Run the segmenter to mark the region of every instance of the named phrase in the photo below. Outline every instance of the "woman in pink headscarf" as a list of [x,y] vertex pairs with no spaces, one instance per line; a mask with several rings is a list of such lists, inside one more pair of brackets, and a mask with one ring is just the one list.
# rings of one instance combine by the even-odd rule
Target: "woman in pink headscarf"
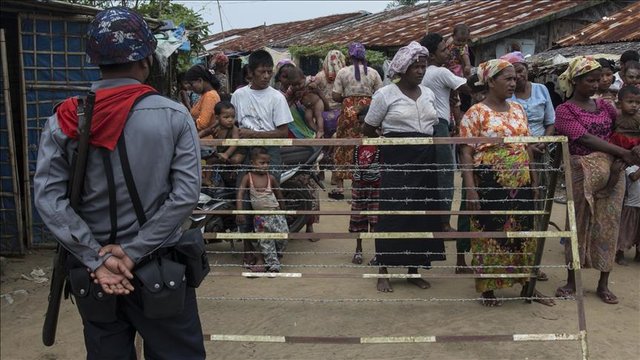
[[[382,81],[377,71],[367,65],[365,48],[362,44],[357,42],[351,44],[348,51],[352,65],[344,67],[337,72],[332,91],[332,99],[336,102],[342,103],[342,109],[337,123],[336,138],[361,138],[361,133],[357,115],[362,109],[370,104],[373,93],[382,86]],[[332,191],[329,196],[335,199],[344,199],[343,179],[351,179],[351,173],[348,168],[353,164],[354,146],[341,146],[336,148],[334,158],[336,169],[333,174],[337,180],[337,188]]]

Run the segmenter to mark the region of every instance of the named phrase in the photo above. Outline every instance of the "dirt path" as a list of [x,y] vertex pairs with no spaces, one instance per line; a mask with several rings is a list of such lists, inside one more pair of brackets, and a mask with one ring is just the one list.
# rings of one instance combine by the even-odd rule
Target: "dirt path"
[[[387,299],[476,298],[472,279],[434,279],[430,290],[421,290],[401,280],[391,280],[396,292],[382,295],[375,290],[375,279],[246,279],[239,277],[210,277],[198,291],[200,312],[205,334],[235,334],[309,336],[401,336],[548,333],[577,333],[577,311],[574,301],[562,301],[553,308],[511,300],[499,308],[483,308],[476,301],[395,303],[324,303],[217,301],[204,299],[208,297],[268,297],[334,299],[358,298]],[[212,359],[407,359],[579,359],[578,342],[423,344],[391,345],[306,345],[206,342],[208,357]],[[41,344],[41,329],[49,283],[37,284],[22,277],[36,268],[42,268],[49,277],[51,251],[34,251],[23,259],[9,259],[1,287],[1,294],[11,293],[14,301],[11,305],[3,297],[1,308],[1,359],[79,359],[84,357],[81,322],[74,305],[67,301],[62,305],[57,342],[51,349]],[[589,345],[592,359],[632,359],[640,353],[640,288],[639,284],[640,262],[626,267],[616,266],[611,276],[613,290],[621,300],[619,305],[605,305],[595,295],[597,272],[590,270],[583,271]],[[303,255],[289,255],[284,258],[284,264],[308,264],[349,265],[355,241],[338,239],[315,242],[291,241],[288,251],[341,252],[345,254]],[[559,268],[546,268],[550,281],[539,283],[538,289],[549,296],[562,282],[566,272]],[[316,228],[317,232],[336,232],[347,228],[346,217],[324,216]],[[563,253],[558,239],[548,239],[543,264],[557,264],[563,263]],[[376,269],[348,268],[324,269],[293,267],[284,271],[372,273]],[[212,264],[240,264],[240,256],[225,255],[211,256]],[[556,223],[563,225],[563,207],[557,206],[553,213]],[[208,245],[210,250],[226,251],[230,249],[228,243]],[[365,240],[365,260],[371,257],[374,242]],[[502,296],[518,296],[519,287],[498,292]],[[346,209],[346,204],[323,203],[323,208],[335,207]],[[447,262],[437,264],[453,266],[455,259],[451,255]],[[446,251],[455,252],[454,243],[448,242]],[[434,269],[429,271],[451,273],[453,269]],[[223,271],[241,270],[235,267]]]

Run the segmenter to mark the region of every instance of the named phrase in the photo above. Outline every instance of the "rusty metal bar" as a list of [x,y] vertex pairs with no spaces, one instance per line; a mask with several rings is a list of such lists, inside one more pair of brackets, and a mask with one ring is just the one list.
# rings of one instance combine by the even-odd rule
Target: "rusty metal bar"
[[577,223],[575,213],[575,206],[573,192],[573,185],[572,181],[570,155],[568,143],[562,143],[563,160],[565,165],[565,181],[566,187],[568,223],[570,235],[572,256],[572,268],[574,272],[575,280],[576,292],[575,296],[577,305],[578,315],[578,322],[582,355],[582,360],[588,360],[589,354],[587,339],[586,317],[584,305],[583,286],[581,274],[581,269],[577,231]]
[[445,239],[454,240],[462,237],[473,238],[532,238],[555,237],[567,237],[571,236],[571,232],[567,231],[522,231],[518,232],[393,232],[345,233],[240,233],[236,232],[224,233],[203,233],[204,239],[221,239],[225,240],[238,239],[311,239],[409,239],[416,238],[420,239],[424,238],[429,239]]
[[529,278],[536,275],[529,273],[495,274],[453,274],[447,273],[407,274],[381,274],[371,273],[359,274],[337,273],[313,273],[283,272],[276,273],[268,272],[254,272],[247,271],[243,272],[211,272],[207,276],[218,277],[234,277],[257,278],[283,278],[287,279],[312,278],[370,279],[378,279],[382,278],[391,279],[412,279],[416,278],[429,279],[454,278],[465,279],[474,279],[479,278],[483,279],[490,278]]
[[365,145],[421,145],[444,144],[483,144],[490,143],[494,144],[523,143],[554,142],[565,143],[569,140],[563,136],[543,136],[539,137],[516,137],[494,138],[473,137],[465,138],[448,138],[444,137],[434,138],[430,137],[418,138],[389,138],[381,137],[377,138],[345,139],[200,139],[201,145],[210,146],[216,146],[220,145],[227,146],[342,146]]
[[449,215],[540,215],[550,214],[545,211],[539,210],[512,211],[506,210],[480,210],[476,211],[466,210],[455,211],[433,210],[411,210],[389,211],[377,210],[355,211],[333,210],[208,210],[194,210],[193,215]]
[[492,335],[451,335],[429,336],[371,336],[361,337],[339,336],[285,336],[263,335],[242,335],[220,334],[204,334],[205,341],[220,342],[247,342],[299,344],[303,343],[310,344],[378,344],[423,343],[448,343],[471,342],[518,342],[541,341],[575,341],[580,340],[581,334],[559,333],[541,333],[539,334],[520,334],[502,335],[498,334]]
[[[549,178],[547,192],[544,196],[545,199],[543,215],[536,217],[535,225],[537,226],[536,231],[543,231],[547,229],[549,224],[553,203],[553,199],[555,196],[555,191],[557,184],[558,175],[556,172],[552,172]],[[534,293],[538,275],[540,271],[539,267],[532,267],[532,273],[536,276],[532,276],[527,285],[526,294],[527,297],[532,297]],[[543,255],[546,238],[538,238],[534,260],[534,265],[540,265]],[[564,153],[560,147],[558,147],[555,152],[552,166],[555,168],[559,168],[562,161],[562,154]],[[531,300],[526,302],[531,303]]]

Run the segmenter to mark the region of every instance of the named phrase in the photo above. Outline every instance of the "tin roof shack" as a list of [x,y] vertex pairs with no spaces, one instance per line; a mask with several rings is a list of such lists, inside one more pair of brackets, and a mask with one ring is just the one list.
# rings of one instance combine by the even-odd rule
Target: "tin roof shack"
[[[284,45],[291,38],[307,32],[316,30],[351,19],[367,16],[368,12],[356,12],[332,15],[305,20],[268,25],[262,25],[250,28],[235,29],[215,34],[202,41],[203,45],[209,54],[221,51],[230,56],[229,71],[233,89],[242,82],[242,62],[240,58],[252,51],[264,48],[271,52],[276,63],[280,58],[291,58],[291,54],[287,50],[288,46]],[[309,68],[317,69],[319,65],[319,59],[313,59],[308,65],[304,60],[300,65],[304,71],[309,72]]]
[[623,6],[623,2],[598,0],[589,1],[549,0],[496,1],[490,0],[457,0],[433,4],[429,3],[412,6],[407,6],[366,16],[347,20],[313,31],[306,31],[281,43],[280,46],[333,44],[344,45],[354,41],[362,42],[367,48],[384,51],[390,56],[400,47],[414,40],[418,40],[428,32],[437,32],[443,35],[450,35],[455,25],[464,23],[469,26],[471,34],[470,46],[475,56],[475,63],[500,56],[509,51],[513,42],[518,44],[524,53],[532,54],[546,50],[557,40],[590,22],[597,20]]
[[[54,239],[42,222],[33,205],[32,177],[35,170],[40,134],[48,116],[52,114],[54,105],[67,97],[86,94],[91,81],[97,80],[100,76],[99,69],[87,62],[85,52],[85,38],[87,24],[100,9],[88,6],[52,0],[45,1],[27,0],[1,0],[0,27],[4,33],[2,59],[2,83],[4,91],[0,105],[0,147],[1,199],[0,254],[23,254],[26,247],[52,246]],[[153,69],[155,80],[162,80],[162,74]],[[157,20],[149,19],[152,27],[161,25]]]
[[638,24],[640,11],[640,2],[636,1],[618,11],[603,17],[598,21],[588,25],[557,41],[553,48],[533,56],[530,60],[532,64],[532,74],[538,78],[550,79],[563,72],[571,58],[581,55],[589,55],[599,57],[605,57],[619,62],[620,55],[625,51],[632,49],[640,49],[640,28]]
[[203,44],[208,51],[243,52],[249,52],[267,47],[274,48],[287,48],[286,44],[289,39],[293,37],[339,23],[349,19],[361,18],[369,14],[365,12],[355,12],[342,14],[332,15],[306,20],[275,24],[258,26],[251,28],[231,30],[211,36],[204,40]]

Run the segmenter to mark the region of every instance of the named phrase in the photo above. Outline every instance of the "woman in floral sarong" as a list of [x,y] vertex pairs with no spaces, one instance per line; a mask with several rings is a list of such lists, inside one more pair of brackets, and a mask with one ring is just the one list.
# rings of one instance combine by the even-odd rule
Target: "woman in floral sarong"
[[[608,288],[609,275],[613,267],[619,230],[625,188],[624,173],[611,171],[613,162],[623,162],[627,165],[640,165],[640,147],[628,150],[608,142],[612,134],[613,124],[617,116],[617,111],[610,103],[603,99],[591,99],[597,90],[601,75],[601,65],[596,61],[587,57],[578,57],[571,61],[567,69],[559,78],[559,86],[569,100],[556,109],[556,130],[569,138],[569,149],[571,156],[571,168],[579,253],[581,267],[592,268],[601,271],[596,293],[602,301],[608,304],[618,304],[617,296]],[[556,296],[573,296],[576,290],[574,270],[568,270],[567,284],[557,289]],[[568,242],[565,246],[565,257],[568,264],[572,261],[571,246]],[[611,187],[606,186],[612,175],[618,179],[611,179],[615,185]],[[605,194],[594,195],[604,190]]]
[[[361,133],[357,115],[363,107],[370,106],[372,94],[382,86],[382,81],[377,71],[368,66],[365,58],[366,52],[364,46],[359,43],[352,43],[348,50],[352,65],[343,68],[338,71],[332,90],[332,97],[334,101],[342,103],[342,110],[338,120],[336,138],[361,138]],[[330,197],[337,199],[344,198],[343,180],[352,178],[348,167],[353,165],[353,156],[354,146],[341,146],[336,148],[334,158],[336,169],[333,174],[336,178],[337,188],[332,191]]]
[[[473,144],[463,145],[460,149],[464,183],[468,210],[534,210],[534,190],[536,182],[529,168],[531,151],[526,144],[508,143],[510,144]],[[493,137],[528,136],[529,132],[526,115],[521,104],[506,102],[514,93],[516,82],[515,68],[506,60],[491,60],[480,65],[478,69],[479,84],[487,86],[489,91],[485,100],[472,106],[466,113],[461,122],[460,137]],[[530,274],[534,262],[536,243],[535,239],[523,238],[476,238],[471,240],[471,250],[473,254],[472,265],[476,267],[475,272],[479,274]],[[532,215],[481,215],[471,217],[471,231],[503,232],[531,230],[533,223]],[[476,278],[476,290],[482,294],[482,304],[486,306],[499,306],[503,303],[495,297],[494,290],[510,287],[516,284],[523,284],[523,294],[528,280],[525,276],[513,278]],[[536,290],[533,299],[548,306],[555,305],[553,301],[547,300]]]

